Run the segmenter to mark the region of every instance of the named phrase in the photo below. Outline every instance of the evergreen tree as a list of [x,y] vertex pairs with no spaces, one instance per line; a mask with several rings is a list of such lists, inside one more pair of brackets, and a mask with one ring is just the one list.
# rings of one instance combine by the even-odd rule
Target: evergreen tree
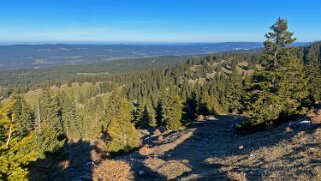
[[156,114],[154,108],[150,105],[146,104],[144,107],[143,113],[142,114],[141,123],[141,127],[153,127],[157,126],[155,116]]
[[24,97],[18,96],[14,96],[15,103],[12,108],[12,112],[15,114],[16,118],[16,121],[15,119],[17,129],[15,133],[17,134],[17,137],[22,138],[29,134],[33,130],[34,124],[34,120],[32,112],[30,107],[23,98]]
[[163,108],[162,109],[163,105],[162,107],[162,102],[160,99],[157,103],[156,109],[155,110],[156,114],[156,118],[155,116],[156,120],[157,126],[163,126],[163,116],[162,112]]
[[201,95],[200,93],[197,103],[197,111],[198,115],[209,115],[210,113],[209,106],[207,101],[209,100],[209,96],[207,91],[203,91]]
[[232,68],[232,73],[229,77],[227,82],[226,83],[226,90],[227,88],[226,96],[228,100],[228,104],[229,112],[232,112],[237,113],[241,108],[241,95],[243,94],[242,77],[240,74],[239,75],[235,66],[233,67]]
[[59,97],[60,101],[61,111],[61,121],[63,124],[64,131],[67,137],[69,138],[78,139],[80,138],[79,125],[79,120],[76,109],[75,102],[72,98],[70,98],[64,93],[62,93]]
[[52,90],[48,88],[43,90],[43,94],[39,101],[39,106],[36,106],[35,114],[36,116],[36,128],[35,135],[32,139],[32,143],[27,148],[31,150],[34,149],[39,151],[39,158],[45,158],[45,153],[49,152],[53,152],[57,150],[63,146],[65,139],[65,132],[63,120],[66,120],[66,117],[62,118],[62,110],[61,103],[58,96],[53,94]]
[[172,88],[167,88],[167,89],[163,91],[162,96],[163,94],[162,105],[162,114],[165,125],[168,130],[177,130],[182,128],[183,126],[181,121],[183,114],[183,107],[181,99],[177,92]]
[[35,161],[36,157],[36,151],[26,152],[21,151],[29,144],[31,140],[31,136],[25,137],[19,140],[19,139],[13,136],[14,131],[16,126],[15,123],[15,114],[10,114],[12,107],[15,103],[11,102],[5,107],[0,109],[0,180],[13,180],[11,181],[19,180],[28,180],[28,176],[29,172],[27,166],[31,161]]
[[64,133],[63,124],[61,118],[61,113],[62,115],[61,108],[59,100],[59,97],[53,94],[52,90],[48,89],[44,89],[42,97],[40,99],[40,118],[42,122],[46,122],[46,123],[53,131],[58,132],[62,134]]
[[320,101],[321,99],[321,83],[320,85],[321,80],[321,76],[320,53],[320,46],[317,45],[319,44],[313,44],[309,46],[306,56],[304,57],[306,64],[306,73],[308,77],[308,83],[309,91],[311,96],[318,101]]
[[288,28],[286,20],[279,18],[275,24],[271,28],[272,31],[265,35],[267,39],[264,43],[264,47],[262,55],[261,54],[263,69],[256,71],[252,79],[252,83],[250,86],[246,105],[250,115],[250,119],[243,125],[256,125],[276,120],[282,115],[294,115],[299,113],[299,108],[302,100],[304,100],[307,96],[307,83],[304,77],[303,66],[293,54],[293,48],[286,47],[296,40],[292,37],[293,33],[287,31]]
[[115,104],[116,109],[115,109],[117,114],[114,115],[111,120],[109,124],[108,123],[107,131],[111,139],[106,148],[107,151],[113,153],[132,150],[133,149],[138,147],[139,146],[138,133],[137,131],[131,122],[132,116],[131,118],[131,113],[130,106],[126,98],[119,98],[119,95],[115,95],[119,101]]
[[134,103],[134,107],[135,107],[133,111],[132,110],[133,121],[132,121],[136,127],[145,126],[146,126],[146,124],[141,122],[142,120],[143,115],[144,111],[144,108],[142,102],[139,100],[138,99],[136,103]]
[[184,109],[185,114],[184,115],[184,119],[190,121],[191,121],[195,120],[197,111],[197,98],[195,92],[192,92],[190,97],[186,98]]

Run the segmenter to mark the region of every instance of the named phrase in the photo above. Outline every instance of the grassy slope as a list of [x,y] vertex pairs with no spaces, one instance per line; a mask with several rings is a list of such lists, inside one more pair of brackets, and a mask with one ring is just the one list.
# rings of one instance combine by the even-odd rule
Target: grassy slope
[[[50,88],[55,92],[53,93],[64,92],[69,96],[74,95],[74,98],[77,98],[80,93],[85,94],[90,88],[94,86],[94,85],[90,83],[85,83],[80,85],[77,83],[72,84],[72,86],[62,85],[60,88],[54,86]],[[42,93],[42,89],[40,89],[33,91],[29,91],[28,93],[22,94],[28,104],[33,106],[40,97],[41,97]],[[8,101],[8,99],[4,99],[3,102],[4,103]],[[99,83],[95,84],[98,85],[98,84]]]

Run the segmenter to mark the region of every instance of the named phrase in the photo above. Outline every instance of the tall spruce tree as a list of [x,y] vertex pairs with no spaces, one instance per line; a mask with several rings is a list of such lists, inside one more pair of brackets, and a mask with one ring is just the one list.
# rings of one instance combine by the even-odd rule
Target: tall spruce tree
[[145,104],[144,109],[142,115],[141,122],[140,126],[143,127],[153,127],[157,126],[155,116],[156,114],[154,109],[151,105]]
[[65,139],[65,134],[64,125],[62,121],[62,109],[60,103],[59,97],[52,92],[48,87],[43,90],[43,94],[39,101],[39,107],[38,104],[35,111],[36,119],[36,131],[31,144],[29,145],[29,149],[34,149],[39,151],[38,158],[45,158],[45,152],[54,152],[63,146]]
[[61,121],[63,124],[64,131],[67,137],[73,139],[80,139],[79,124],[79,119],[77,114],[76,107],[74,99],[73,99],[69,97],[64,93],[62,93],[59,97],[61,109]]
[[240,98],[241,100],[241,95],[243,94],[242,77],[238,72],[236,68],[236,65],[233,65],[232,68],[232,73],[229,77],[227,83],[226,81],[226,86],[227,92],[226,90],[226,95],[228,102],[228,106],[229,112],[233,113],[237,113],[241,108],[241,103]]
[[183,114],[183,106],[182,101],[180,97],[177,92],[178,91],[175,91],[173,87],[168,87],[170,88],[166,88],[162,93],[162,114],[165,125],[168,130],[177,130],[182,128],[183,126],[181,121]]
[[52,92],[53,91],[48,88],[44,89],[42,97],[40,99],[40,117],[42,122],[44,122],[52,129],[56,132],[58,132],[62,134],[64,134],[63,124],[61,118],[61,113],[62,115],[61,108],[59,100],[59,97]]
[[107,145],[106,150],[109,152],[114,153],[122,151],[128,151],[133,149],[139,146],[140,142],[139,143],[138,133],[134,126],[131,122],[132,118],[131,115],[131,111],[129,103],[127,99],[119,96],[117,92],[113,97],[119,101],[115,103],[114,108],[115,108],[115,112],[111,118],[110,122],[107,127],[107,131],[111,139],[111,140]]
[[289,32],[288,29],[287,20],[279,18],[275,24],[269,28],[273,30],[265,35],[267,39],[264,43],[264,47],[261,58],[263,68],[255,72],[252,79],[251,85],[249,86],[246,107],[249,111],[250,119],[242,125],[256,125],[277,120],[281,115],[286,116],[294,115],[299,113],[301,101],[302,101],[308,96],[307,83],[303,70],[303,66],[293,54],[294,48],[288,47],[290,45],[296,40],[292,37],[293,33]]
[[16,121],[15,119],[17,129],[15,133],[17,134],[17,137],[22,138],[29,134],[34,128],[34,120],[32,112],[30,107],[26,102],[22,96],[16,95],[18,96],[14,96],[15,103],[12,108],[12,112],[15,114],[16,118]]
[[305,57],[304,58],[306,65],[306,72],[308,79],[309,90],[310,94],[315,100],[320,101],[321,99],[321,67],[320,63],[321,61],[320,48],[320,44],[313,44],[309,46]]

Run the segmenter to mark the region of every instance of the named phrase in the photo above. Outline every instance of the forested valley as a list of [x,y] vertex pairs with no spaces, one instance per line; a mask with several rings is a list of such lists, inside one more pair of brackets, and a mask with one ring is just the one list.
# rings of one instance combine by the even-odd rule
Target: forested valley
[[[205,55],[183,56],[176,57],[170,56],[129,60],[117,60],[105,63],[47,68],[35,70],[20,70],[0,72],[1,114],[0,180],[59,180],[57,174],[62,174],[64,169],[70,176],[65,178],[76,177],[68,167],[73,164],[75,169],[86,166],[90,167],[89,176],[82,180],[100,179],[105,180],[103,167],[121,167],[123,174],[129,165],[123,161],[114,161],[117,156],[125,157],[137,151],[141,153],[147,147],[142,139],[142,130],[156,131],[156,135],[161,133],[182,132],[194,125],[195,121],[222,115],[236,116],[241,118],[228,129],[236,135],[243,136],[273,129],[312,112],[318,107],[321,97],[321,42],[315,42],[306,46],[296,47],[290,46],[294,42],[293,33],[287,31],[287,21],[279,18],[267,35],[262,49],[224,52]],[[89,162],[92,158],[77,158],[77,153],[95,150],[95,156],[99,155],[99,159]],[[145,174],[139,172],[132,175],[138,179]],[[72,162],[71,158],[79,161]],[[116,181],[119,175],[115,175]]]

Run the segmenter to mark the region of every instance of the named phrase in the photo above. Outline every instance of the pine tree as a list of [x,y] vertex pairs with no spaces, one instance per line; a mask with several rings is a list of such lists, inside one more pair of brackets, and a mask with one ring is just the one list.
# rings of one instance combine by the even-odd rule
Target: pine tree
[[70,138],[74,139],[78,139],[80,138],[79,125],[79,120],[76,109],[75,101],[71,98],[70,98],[64,93],[62,93],[59,97],[61,109],[61,121],[63,124],[64,131],[67,137]]
[[20,140],[13,136],[15,129],[15,115],[10,113],[12,106],[16,103],[12,102],[5,107],[0,109],[0,168],[0,180],[13,180],[11,181],[19,180],[27,180],[29,172],[27,166],[31,161],[35,161],[36,157],[36,151],[26,152],[22,152],[25,148],[31,141],[31,136],[24,137]]
[[240,74],[239,75],[235,66],[237,66],[236,65],[232,67],[232,73],[228,79],[227,84],[226,82],[227,90],[226,95],[228,103],[229,112],[237,113],[241,108],[241,95],[243,94],[242,77]]
[[140,126],[143,127],[153,127],[157,126],[155,116],[156,114],[154,108],[150,105],[145,104],[144,109],[142,115],[141,122]]
[[116,96],[119,101],[115,104],[116,110],[115,108],[116,113],[112,118],[109,124],[108,123],[107,131],[111,139],[111,140],[107,145],[106,150],[109,152],[113,153],[127,151],[131,150],[138,147],[139,146],[138,133],[137,131],[131,122],[132,119],[130,106],[126,98],[120,98],[118,94]]
[[64,125],[62,117],[62,110],[61,103],[58,96],[54,95],[52,91],[48,88],[43,90],[43,94],[39,101],[39,106],[37,106],[35,111],[36,119],[36,128],[35,135],[32,139],[32,143],[29,144],[28,149],[34,149],[39,151],[38,158],[44,158],[46,152],[54,152],[63,146],[65,139],[65,134]]
[[134,105],[135,107],[133,111],[132,112],[133,117],[133,121],[132,121],[135,126],[137,127],[146,126],[146,124],[141,122],[143,121],[142,120],[144,109],[142,102],[139,100],[136,101],[138,102],[134,103]]
[[61,118],[61,108],[59,100],[59,97],[53,94],[52,90],[48,89],[44,89],[42,97],[40,99],[40,117],[42,122],[46,122],[47,125],[56,132],[60,132],[62,134],[64,133],[63,124]]
[[12,112],[15,114],[16,118],[16,125],[17,129],[15,133],[16,133],[18,137],[22,138],[29,134],[33,130],[34,126],[34,120],[30,106],[29,106],[23,98],[24,97],[18,96],[14,96],[15,103],[12,108]]
[[186,98],[184,109],[184,111],[186,114],[184,115],[184,119],[188,121],[192,121],[195,120],[197,111],[197,98],[195,92],[192,92],[190,96]]
[[303,66],[293,54],[293,48],[287,47],[296,40],[292,37],[293,33],[287,31],[288,28],[286,20],[279,18],[275,24],[271,28],[272,31],[265,35],[267,39],[264,43],[264,48],[261,56],[263,68],[260,70],[256,71],[252,79],[252,82],[248,91],[249,92],[245,106],[250,114],[250,119],[243,125],[256,125],[276,120],[281,116],[298,114],[301,102],[307,97],[307,84],[303,70]]
[[309,89],[310,95],[319,102],[321,99],[321,83],[320,85],[321,79],[321,68],[320,61],[321,63],[320,56],[320,45],[316,44],[311,44],[313,45],[310,45],[307,51],[308,51],[305,57],[304,57],[306,64],[306,73],[308,77]]
[[156,109],[155,110],[156,114],[156,118],[155,116],[156,120],[157,126],[163,126],[164,122],[163,121],[163,116],[162,112],[163,108],[162,109],[163,105],[162,107],[162,102],[160,99],[157,103]]
[[197,111],[198,115],[209,115],[210,113],[208,102],[209,98],[209,95],[207,91],[205,89],[199,96],[197,103]]
[[183,114],[183,107],[181,99],[177,92],[172,88],[167,88],[167,89],[163,91],[162,96],[163,94],[162,105],[162,114],[165,125],[168,130],[177,130],[182,128],[183,126],[181,121]]

